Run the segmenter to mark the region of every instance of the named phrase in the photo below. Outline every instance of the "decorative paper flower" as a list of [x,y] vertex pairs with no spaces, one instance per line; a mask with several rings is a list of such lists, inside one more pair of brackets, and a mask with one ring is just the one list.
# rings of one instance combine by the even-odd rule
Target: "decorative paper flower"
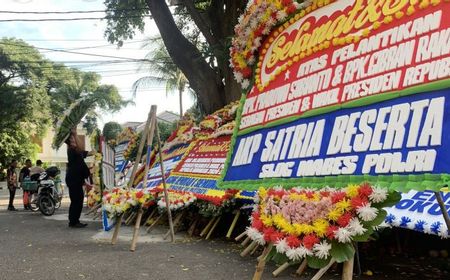
[[[196,199],[195,195],[193,193],[187,192],[182,192],[170,190],[168,191],[169,205],[170,209],[175,211],[178,210],[185,208],[191,205]],[[163,193],[160,194],[160,199],[157,204],[159,208],[164,209],[166,209],[166,201],[165,197]]]
[[356,209],[357,212],[360,218],[364,221],[370,221],[374,220],[377,216],[378,212],[378,209],[371,207],[370,203]]
[[369,195],[370,200],[375,203],[378,203],[383,201],[386,200],[387,194],[387,190],[383,188],[379,187],[374,187],[373,190],[372,194]]
[[325,241],[323,241],[319,243],[314,245],[313,250],[314,253],[318,258],[323,259],[327,259],[330,254],[329,252],[331,249],[331,244]]

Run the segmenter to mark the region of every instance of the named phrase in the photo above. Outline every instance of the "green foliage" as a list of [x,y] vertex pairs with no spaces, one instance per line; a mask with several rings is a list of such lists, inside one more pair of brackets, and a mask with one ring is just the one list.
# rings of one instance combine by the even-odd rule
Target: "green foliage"
[[350,243],[342,243],[335,241],[332,242],[332,247],[330,251],[331,257],[332,257],[339,263],[345,262],[353,257],[355,253],[355,249],[354,249],[352,244]]
[[117,136],[121,133],[122,129],[121,125],[119,123],[115,122],[108,122],[107,124],[106,122],[103,128],[102,133],[104,137],[106,142],[117,138]]
[[315,269],[319,269],[325,267],[331,261],[331,257],[326,258],[328,259],[323,259],[316,257],[310,256],[306,256],[307,260],[308,266]]
[[[0,44],[0,165],[4,167],[13,158],[21,159],[31,157],[38,151],[38,146],[33,143],[32,139],[44,136],[52,123],[56,124],[57,120],[61,118],[65,110],[76,100],[83,96],[92,96],[96,98],[98,108],[112,112],[116,111],[129,103],[123,100],[115,87],[110,85],[100,85],[100,77],[97,73],[85,72],[54,63],[46,59],[32,46],[21,40],[10,38],[1,38]],[[97,122],[95,110],[90,110],[84,126],[91,132],[97,127]]]

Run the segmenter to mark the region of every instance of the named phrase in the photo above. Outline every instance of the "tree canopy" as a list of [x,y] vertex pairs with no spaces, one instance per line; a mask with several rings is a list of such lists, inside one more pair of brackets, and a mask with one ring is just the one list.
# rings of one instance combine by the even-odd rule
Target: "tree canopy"
[[[61,64],[57,64],[47,59],[32,46],[21,40],[10,38],[1,38],[0,43],[0,164],[4,168],[12,158],[21,159],[32,156],[39,148],[33,144],[33,139],[42,137],[50,126],[56,122],[74,101],[82,96],[91,94],[101,97],[97,108],[115,112],[128,103],[119,94],[117,88],[111,85],[100,85],[100,75],[90,72],[83,72],[77,69],[67,67]],[[87,123],[92,131],[97,126],[94,112],[90,112]]]
[[121,125],[119,123],[115,122],[107,122],[109,123],[105,123],[103,128],[102,133],[104,137],[106,142],[117,138],[117,137],[122,131],[123,130]]
[[193,0],[175,1],[178,5],[171,11],[165,1],[139,0],[104,0],[107,8],[107,27],[104,34],[110,42],[122,45],[124,40],[133,38],[136,31],[143,31],[145,26],[145,20],[150,13],[156,24],[169,54],[174,62],[186,77],[191,88],[195,91],[198,101],[206,113],[210,113],[239,98],[242,90],[234,79],[233,72],[229,66],[229,51],[230,40],[234,32],[234,27],[240,14],[244,11],[246,1],[240,0]]

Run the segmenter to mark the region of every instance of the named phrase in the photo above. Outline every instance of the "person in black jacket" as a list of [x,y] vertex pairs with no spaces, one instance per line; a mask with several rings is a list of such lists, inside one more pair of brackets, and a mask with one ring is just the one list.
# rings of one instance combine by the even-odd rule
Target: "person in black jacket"
[[86,227],[88,225],[79,221],[81,214],[83,205],[84,195],[83,187],[85,179],[89,177],[90,173],[84,159],[92,154],[83,150],[82,145],[78,140],[76,129],[72,129],[68,139],[64,142],[68,145],[67,150],[68,161],[66,175],[66,184],[69,190],[70,203],[69,212],[69,227],[78,228]]

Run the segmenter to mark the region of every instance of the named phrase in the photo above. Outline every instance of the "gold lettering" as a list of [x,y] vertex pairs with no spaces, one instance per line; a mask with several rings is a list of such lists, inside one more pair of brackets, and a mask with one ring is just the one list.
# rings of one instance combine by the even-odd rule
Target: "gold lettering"
[[399,11],[403,9],[409,2],[409,0],[388,0],[384,5],[382,9],[383,14],[386,16],[394,14]]

